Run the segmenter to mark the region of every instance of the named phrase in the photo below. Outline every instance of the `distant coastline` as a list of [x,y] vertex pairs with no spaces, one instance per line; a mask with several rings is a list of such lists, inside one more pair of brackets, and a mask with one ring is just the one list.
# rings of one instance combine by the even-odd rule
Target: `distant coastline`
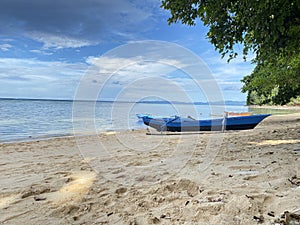
[[39,98],[21,98],[5,97],[0,97],[0,100],[15,100],[30,101],[62,101],[71,102],[74,100],[68,99],[55,99]]
[[[184,104],[191,105],[189,104],[198,105],[224,105],[239,106],[246,106],[246,102],[244,101],[239,101],[225,100],[224,102],[220,101],[214,102],[191,102],[171,101],[167,101],[151,100],[131,101],[117,101],[102,99],[104,100],[97,100],[97,102],[114,103],[118,102],[119,103],[134,103],[153,104]],[[72,102],[76,101],[83,102],[94,102],[94,100],[83,100],[63,99],[56,99],[36,98],[22,98],[4,97],[6,98],[0,97],[0,100],[13,100],[32,101],[57,101]]]

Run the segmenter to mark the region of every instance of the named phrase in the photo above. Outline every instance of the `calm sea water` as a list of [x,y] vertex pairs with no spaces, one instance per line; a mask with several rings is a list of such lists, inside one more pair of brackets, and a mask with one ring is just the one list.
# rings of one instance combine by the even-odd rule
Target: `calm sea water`
[[42,138],[54,136],[70,135],[76,132],[88,133],[93,131],[100,132],[115,130],[144,129],[145,127],[136,117],[136,113],[147,113],[166,116],[177,115],[185,116],[189,115],[199,119],[211,117],[211,114],[222,114],[223,110],[230,111],[238,111],[236,112],[248,111],[248,108],[244,106],[226,106],[225,108],[221,106],[197,105],[178,104],[174,105],[168,104],[132,103],[92,102],[78,102],[74,103],[71,101],[28,100],[0,100],[0,141],[10,141],[33,138]]

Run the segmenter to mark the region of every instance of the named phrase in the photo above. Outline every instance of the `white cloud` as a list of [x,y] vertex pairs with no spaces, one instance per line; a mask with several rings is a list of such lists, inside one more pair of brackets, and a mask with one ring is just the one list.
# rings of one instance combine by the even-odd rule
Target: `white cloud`
[[209,51],[204,53],[203,54],[202,58],[203,57],[207,63],[214,76],[218,81],[221,84],[229,85],[232,84],[237,85],[235,84],[240,83],[240,80],[245,76],[250,74],[253,70],[255,66],[255,65],[248,61],[245,62],[241,57],[232,60],[228,63],[226,59],[222,59],[219,55],[218,53]]
[[94,42],[86,40],[81,40],[77,38],[75,38],[59,35],[49,33],[39,32],[33,31],[35,32],[27,32],[25,35],[35,40],[43,43],[43,49],[53,48],[57,49],[66,48],[77,48],[92,45],[97,43],[95,42]]
[[[245,62],[241,57],[232,60],[228,63],[226,58],[221,58],[220,54],[212,50],[208,50],[199,52],[200,57],[207,65],[212,74],[219,86],[226,100],[232,100],[245,101],[246,95],[241,92],[241,88],[244,84],[240,81],[244,76],[249,75],[253,70],[255,66],[249,61]],[[249,60],[254,57],[253,55],[249,56]]]
[[112,74],[116,73],[120,77],[128,77],[128,79],[138,76],[162,76],[175,70],[178,68],[182,68],[186,65],[184,63],[175,59],[159,58],[154,61],[145,59],[141,56],[131,57],[132,58],[110,57],[105,56],[101,57],[90,57],[87,59],[87,63],[98,68],[100,74],[108,74],[106,73]]
[[44,50],[34,49],[32,50],[30,50],[30,52],[42,55],[49,55],[47,56],[52,55],[53,55],[53,52],[48,52]]
[[[20,59],[4,58],[0,59],[0,96],[6,96],[10,93],[21,96],[36,95],[40,89],[40,93],[46,97],[68,96],[69,99],[75,94],[78,83],[81,82],[86,83],[86,92],[94,91],[98,93],[101,89],[104,96],[114,98],[125,89],[128,92],[126,96],[130,96],[133,98],[138,98],[142,95],[149,95],[168,96],[179,101],[183,98],[182,91],[193,97],[195,101],[203,101],[202,95],[207,95],[212,96],[216,93],[218,88],[228,93],[235,98],[238,96],[243,97],[239,91],[241,84],[239,81],[253,65],[247,64],[241,61],[228,64],[223,60],[213,55],[205,58],[214,76],[212,76],[205,63],[201,63],[201,60],[196,57],[190,56],[194,53],[179,48],[175,45],[159,42],[152,41],[144,43],[130,45],[117,48],[110,51],[102,57],[87,57],[86,64],[80,63],[70,63],[55,61],[42,61],[35,59]],[[40,53],[40,50],[32,50],[32,52]],[[85,74],[85,79],[81,80],[79,79]],[[47,53],[47,50],[41,51]],[[84,96],[88,97],[88,93]]]
[[8,44],[0,44],[0,47],[1,51],[5,51],[3,52],[8,51],[9,51],[10,48],[12,48],[12,45]]
[[52,98],[73,98],[76,88],[81,77],[84,73],[87,67],[85,64],[72,64],[58,61],[50,62],[40,61],[36,59],[27,59],[5,58],[0,58],[0,96],[5,97],[28,97],[33,98],[37,97]]
[[204,90],[208,96],[213,94],[206,87],[210,86],[212,91],[218,87],[217,81],[205,74],[202,80],[200,75],[195,79],[190,75],[185,73],[184,68],[191,66],[187,63],[187,59],[183,57],[181,61],[176,59],[157,57],[157,61],[147,60],[141,56],[129,58],[113,57],[104,56],[99,58],[93,57],[88,58],[87,61],[91,66],[90,70],[85,75],[82,81],[83,86],[81,94],[78,98],[87,98],[88,95],[92,96],[94,92],[101,92],[100,98],[104,99],[108,98],[111,99],[122,98],[122,100],[132,100],[136,101],[147,96],[157,96],[165,98],[172,101],[190,101],[187,99],[192,99],[195,101],[205,101]]

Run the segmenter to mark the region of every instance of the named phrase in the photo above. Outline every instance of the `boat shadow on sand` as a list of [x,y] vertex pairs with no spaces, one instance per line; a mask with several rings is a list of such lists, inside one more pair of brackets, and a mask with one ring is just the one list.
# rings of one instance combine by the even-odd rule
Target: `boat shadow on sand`
[[152,130],[154,131],[153,133],[149,131],[146,132],[146,135],[160,136],[171,135],[169,136],[176,135],[174,136],[178,135],[182,136],[183,135],[205,135],[210,134],[225,133],[237,133],[242,131],[240,130],[230,130],[220,131],[222,130],[214,131],[202,131],[184,132],[179,132],[165,131],[161,132]]

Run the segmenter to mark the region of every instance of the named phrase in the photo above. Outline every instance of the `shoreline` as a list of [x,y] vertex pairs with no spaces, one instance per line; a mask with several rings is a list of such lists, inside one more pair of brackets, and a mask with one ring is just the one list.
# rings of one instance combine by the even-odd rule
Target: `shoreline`
[[286,110],[299,111],[300,113],[300,106],[289,106],[283,105],[285,106],[281,106],[273,105],[275,106],[263,105],[262,106],[256,105],[248,105],[247,108],[248,106],[250,110],[251,108],[254,109],[258,108],[259,109],[269,109],[282,110]]
[[[60,134],[54,134],[35,136],[24,137],[11,139],[4,140],[0,140],[0,144],[13,143],[32,142],[36,141],[45,140],[68,137],[75,137],[95,135],[95,133],[93,132],[82,132],[79,134],[74,134],[74,132],[70,133]],[[289,111],[291,112],[283,113],[278,113],[281,114],[285,115],[294,114],[300,112],[300,107],[280,106],[265,106],[249,105],[251,106],[246,106],[250,109],[268,109],[273,110],[271,109],[278,110],[284,110]],[[96,135],[99,135],[111,132],[123,132],[138,131],[142,131],[147,129],[147,126],[143,127],[129,129],[109,130],[98,131]]]
[[97,132],[97,134],[96,134],[93,132],[82,132],[79,134],[70,133],[62,134],[58,134],[44,135],[20,138],[5,140],[0,140],[0,144],[19,143],[27,142],[31,142],[47,140],[63,138],[87,137],[90,136],[106,134],[108,133],[115,132],[115,133],[119,132],[138,131],[144,130],[147,128],[142,128],[138,129],[136,128],[134,129],[130,129],[110,130],[105,130]]

